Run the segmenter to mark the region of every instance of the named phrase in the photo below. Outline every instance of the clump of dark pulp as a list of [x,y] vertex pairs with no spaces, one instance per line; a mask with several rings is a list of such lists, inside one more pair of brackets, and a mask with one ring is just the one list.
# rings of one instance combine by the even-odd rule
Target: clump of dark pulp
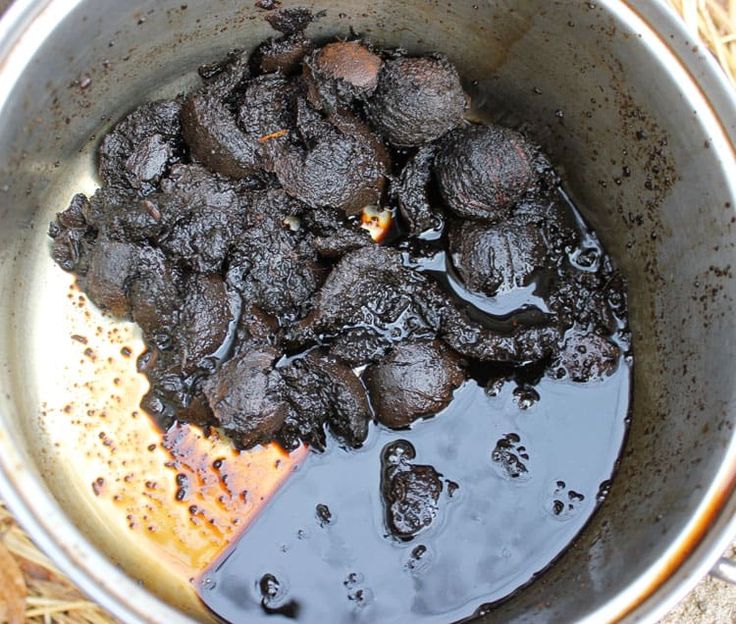
[[[238,50],[219,62],[200,68],[202,87],[177,99],[147,103],[130,113],[107,134],[99,149],[100,188],[91,196],[77,195],[51,226],[53,259],[75,275],[87,296],[104,311],[139,323],[148,349],[138,363],[152,385],[142,405],[165,426],[174,420],[222,428],[242,449],[276,440],[289,450],[303,442],[324,449],[327,430],[349,447],[362,446],[372,420],[397,429],[443,410],[466,378],[480,370],[527,370],[588,383],[614,372],[622,350],[612,337],[626,327],[625,285],[608,258],[581,225],[561,198],[557,176],[540,150],[515,130],[464,121],[468,101],[455,68],[441,55],[420,58],[376,48],[361,40],[339,41],[319,47],[302,32],[312,17],[294,10],[269,16],[280,35],[266,41],[250,55]],[[408,456],[383,469],[388,525],[405,538],[432,521],[441,487],[433,468],[408,464]],[[390,207],[397,223],[389,244],[376,245],[357,220],[364,207]],[[535,297],[510,312],[495,315],[477,301],[493,305],[521,289]]]

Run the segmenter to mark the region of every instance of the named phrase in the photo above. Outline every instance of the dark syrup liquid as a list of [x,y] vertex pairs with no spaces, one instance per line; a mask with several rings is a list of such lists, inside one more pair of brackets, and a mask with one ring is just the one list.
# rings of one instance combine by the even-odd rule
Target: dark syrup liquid
[[[203,602],[219,617],[230,622],[324,622],[447,623],[470,617],[482,605],[501,600],[532,580],[565,550],[604,499],[627,431],[632,362],[625,336],[625,319],[621,319],[622,334],[614,337],[625,351],[615,375],[585,384],[541,376],[541,371],[516,371],[490,366],[471,366],[469,380],[456,391],[451,405],[433,418],[418,422],[408,431],[393,431],[373,424],[366,444],[359,450],[345,450],[333,442],[323,454],[311,453],[232,548],[196,584]],[[405,438],[416,448],[415,464],[430,464],[444,477],[439,514],[431,526],[410,541],[400,541],[387,534],[380,491],[381,451],[386,445]],[[418,263],[417,268],[431,273],[446,288],[490,324],[504,324],[510,314],[545,314],[544,304],[530,286],[492,299],[468,293],[456,279],[438,243],[438,250]],[[590,270],[590,258],[602,257],[603,250],[565,194],[560,192],[581,230],[581,246],[569,255],[573,263],[583,254]],[[516,458],[510,471],[495,460],[507,450]]]

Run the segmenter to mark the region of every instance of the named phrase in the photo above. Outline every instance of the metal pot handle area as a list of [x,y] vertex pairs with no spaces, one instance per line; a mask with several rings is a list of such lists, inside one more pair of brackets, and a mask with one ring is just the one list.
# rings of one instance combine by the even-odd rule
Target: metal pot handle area
[[736,585],[736,561],[730,559],[722,556],[711,571],[710,575],[726,582]]

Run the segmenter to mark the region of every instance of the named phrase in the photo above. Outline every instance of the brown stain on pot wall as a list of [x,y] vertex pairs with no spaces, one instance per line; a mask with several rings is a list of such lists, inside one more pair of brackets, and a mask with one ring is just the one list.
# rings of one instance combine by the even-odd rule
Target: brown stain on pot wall
[[713,493],[708,505],[701,514],[696,518],[691,530],[681,541],[675,554],[665,562],[655,576],[651,580],[647,588],[638,598],[636,602],[631,605],[617,617],[615,621],[620,621],[633,612],[648,599],[672,577],[695,551],[701,543],[711,528],[719,518],[723,509],[736,490],[736,471],[734,471],[730,479]]
[[40,424],[56,462],[69,472],[70,490],[75,492],[80,504],[88,505],[112,533],[141,549],[169,573],[186,582],[207,569],[227,547],[234,542],[308,453],[304,446],[289,454],[275,443],[241,452],[215,430],[176,423],[165,432],[138,406],[149,385],[144,376],[136,372],[136,360],[144,348],[132,324],[112,320],[102,315],[72,282],[64,299],[67,331],[61,338],[68,362],[59,387],[67,388],[45,403]]
[[[505,64],[514,51],[515,46],[527,35],[534,25],[534,19],[540,16],[536,10],[530,5],[513,1],[514,2],[499,3],[489,29],[489,36],[493,37],[495,41],[494,49],[495,55],[488,63],[483,65],[483,70],[480,77],[484,78]],[[503,28],[497,29],[493,26],[497,20],[504,20]],[[471,75],[466,72],[465,79],[470,80],[476,79],[476,76]],[[500,37],[499,32],[504,34]]]
[[[694,518],[687,533],[679,539],[676,550],[670,558],[662,562],[654,575],[648,580],[648,584],[635,601],[618,614],[612,621],[620,621],[632,614],[648,600],[652,599],[668,580],[672,578],[704,541],[709,532],[722,515],[723,511],[736,492],[736,466],[731,466],[730,473],[710,495],[701,513]],[[718,126],[733,157],[736,157],[736,145],[730,140],[728,131],[713,102],[692,71],[677,52],[647,19],[629,2],[623,0],[623,4],[647,27],[649,34],[656,38],[671,54],[674,61],[688,77],[692,85],[698,92]]]

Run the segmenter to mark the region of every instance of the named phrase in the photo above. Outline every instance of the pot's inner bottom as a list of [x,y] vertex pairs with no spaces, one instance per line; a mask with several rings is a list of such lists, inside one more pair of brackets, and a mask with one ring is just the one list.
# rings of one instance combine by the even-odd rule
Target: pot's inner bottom
[[[147,389],[145,378],[136,372],[135,360],[144,348],[133,325],[102,316],[48,258],[44,230],[38,227],[28,306],[36,316],[34,340],[27,359],[29,386],[40,389],[38,435],[49,477],[79,523],[115,559],[148,586],[176,602],[189,607],[183,587],[193,588],[212,611],[228,621],[277,621],[294,617],[302,622],[393,621],[447,622],[470,616],[483,605],[507,597],[550,564],[585,525],[605,495],[627,428],[631,369],[625,357],[612,377],[584,384],[544,377],[531,388],[523,379],[486,384],[482,372],[457,390],[452,404],[434,418],[417,423],[409,433],[373,427],[365,447],[356,451],[332,445],[323,454],[297,452],[288,457],[271,446],[236,454],[226,441],[205,438],[197,429],[177,426],[163,434],[138,406]],[[428,530],[407,543],[387,537],[380,497],[381,453],[386,444],[407,438],[417,450],[416,464],[435,466],[445,485],[438,518]],[[88,153],[77,161],[74,189],[94,186]],[[185,497],[179,496],[183,474],[194,485]],[[53,310],[58,323],[48,323],[48,310]],[[46,217],[65,206],[66,196]]]
[[[133,364],[143,348],[132,325],[103,318],[46,257],[43,228],[39,228],[31,308],[36,316],[35,350],[49,355],[27,361],[43,410],[39,430],[46,465],[67,503],[76,506],[77,521],[132,573],[171,600],[174,585],[166,575],[191,586],[214,613],[228,622],[291,619],[305,621],[447,622],[465,618],[528,583],[568,546],[604,498],[627,428],[631,364],[624,356],[612,376],[585,384],[556,379],[539,371],[478,370],[456,391],[452,403],[434,418],[416,423],[409,432],[372,426],[367,442],[357,451],[330,444],[325,452],[305,454],[303,448],[285,456],[275,445],[237,453],[226,442],[179,423],[162,433],[138,407],[147,385]],[[386,447],[405,439],[417,450],[411,464],[434,466],[443,484],[438,516],[429,528],[407,542],[388,536],[381,498],[381,476]],[[96,185],[91,152],[82,153],[59,197],[68,200],[68,190],[90,192]],[[581,248],[571,254],[597,246],[594,236],[581,231]],[[528,288],[509,294],[510,299],[533,296]],[[147,569],[150,560],[157,561],[156,574]],[[60,324],[48,324],[50,309]],[[51,366],[65,373],[50,378]],[[65,208],[64,200],[50,212]]]

